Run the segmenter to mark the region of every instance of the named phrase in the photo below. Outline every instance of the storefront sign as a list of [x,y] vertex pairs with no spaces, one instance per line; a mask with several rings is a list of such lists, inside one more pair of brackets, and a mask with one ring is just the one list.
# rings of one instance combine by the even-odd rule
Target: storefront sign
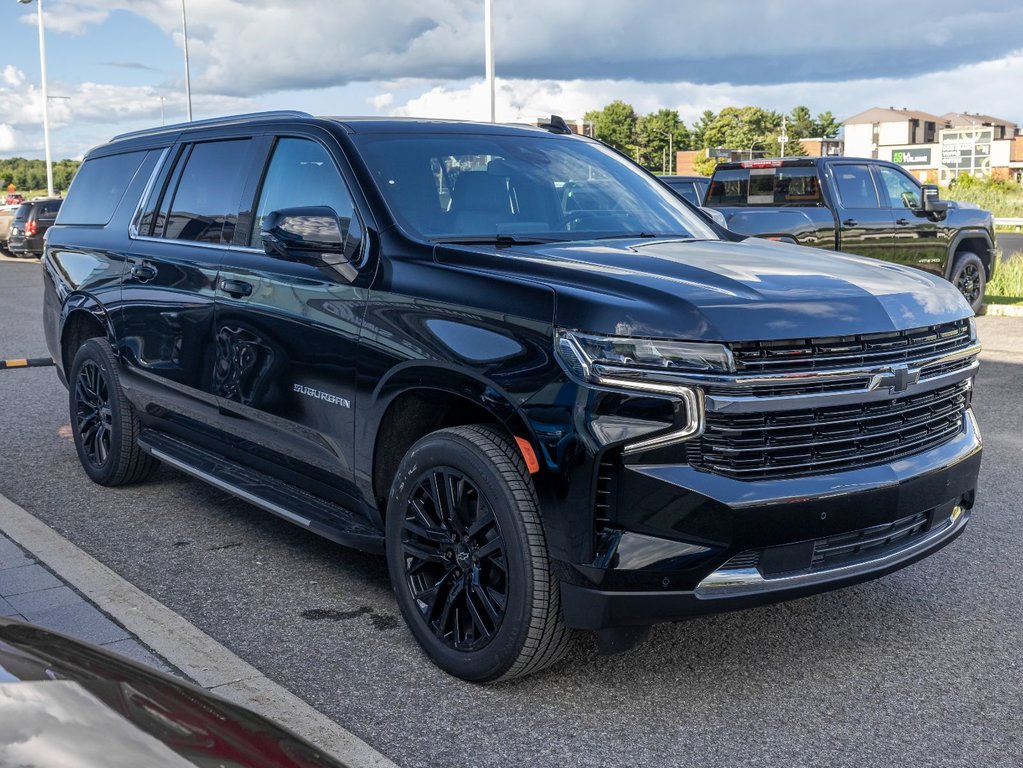
[[941,131],[941,163],[943,167],[943,178],[946,174],[953,177],[961,173],[982,176],[989,176],[991,168],[991,144],[994,138],[993,128],[969,127]]
[[892,162],[906,166],[927,166],[931,165],[931,148],[917,148],[915,149],[901,149],[892,151]]

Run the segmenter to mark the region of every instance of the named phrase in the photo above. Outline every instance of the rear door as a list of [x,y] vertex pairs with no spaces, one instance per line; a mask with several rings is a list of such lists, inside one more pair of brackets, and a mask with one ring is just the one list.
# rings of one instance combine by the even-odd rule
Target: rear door
[[[214,390],[219,399],[224,427],[239,447],[242,460],[347,506],[355,495],[352,468],[356,374],[356,353],[366,298],[367,268],[358,260],[362,227],[342,171],[343,154],[329,134],[276,134],[264,172],[254,180],[251,214],[235,236],[235,247],[223,257],[216,296]],[[338,215],[352,260],[331,264],[313,259],[292,260],[263,251],[260,224],[273,210],[326,205]]]
[[837,193],[835,212],[840,228],[839,251],[881,259],[890,258],[894,234],[894,219],[890,208],[882,204],[882,197],[868,163],[830,163],[829,171]]
[[876,164],[873,169],[884,204],[891,212],[894,223],[891,260],[917,267],[941,275],[945,274],[945,265],[948,254],[948,243],[944,235],[945,229],[941,223],[922,211],[921,185],[907,173],[897,168]]
[[215,291],[220,263],[231,242],[237,222],[242,187],[257,144],[252,137],[241,137],[181,143],[169,150],[173,160],[166,164],[138,221],[123,279],[122,305],[117,332],[119,351],[127,373],[126,382],[145,419],[158,422],[161,429],[193,439],[202,437],[219,438],[217,401],[213,389],[215,356],[213,324]]

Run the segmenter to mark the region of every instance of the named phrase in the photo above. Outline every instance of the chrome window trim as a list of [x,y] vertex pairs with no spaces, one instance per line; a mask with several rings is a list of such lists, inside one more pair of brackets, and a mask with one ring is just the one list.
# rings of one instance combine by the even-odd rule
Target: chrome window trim
[[134,213],[129,224],[129,238],[133,240],[140,238],[138,224],[142,214],[142,210],[152,193],[159,173],[163,167],[171,147],[168,146],[163,148],[138,202]]

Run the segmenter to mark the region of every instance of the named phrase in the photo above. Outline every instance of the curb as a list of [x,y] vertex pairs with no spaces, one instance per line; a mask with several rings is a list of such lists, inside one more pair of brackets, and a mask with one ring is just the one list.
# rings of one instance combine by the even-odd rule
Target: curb
[[396,764],[292,693],[276,683],[185,619],[131,584],[0,493],[0,530],[123,626],[129,632],[204,689],[274,720],[353,768],[399,768]]
[[1023,317],[1023,306],[1017,305],[984,304],[978,314],[984,316],[1019,317]]

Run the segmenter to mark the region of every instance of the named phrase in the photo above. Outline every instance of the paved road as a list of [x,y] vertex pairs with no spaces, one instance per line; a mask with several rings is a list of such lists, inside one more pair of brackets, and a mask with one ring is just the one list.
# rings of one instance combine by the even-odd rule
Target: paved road
[[[659,627],[646,645],[626,657],[602,658],[581,638],[567,663],[538,677],[494,687],[476,687],[445,676],[424,659],[399,620],[382,561],[338,547],[166,468],[144,486],[106,491],[84,479],[66,432],[66,395],[50,368],[0,372],[4,440],[0,446],[0,490],[94,556],[403,766],[648,766],[1020,766],[1023,759],[1023,575],[1020,565],[1023,432],[1023,320],[979,318],[986,359],[975,398],[986,441],[980,503],[966,535],[938,555],[879,581],[778,606]],[[39,326],[40,278],[38,266],[0,263],[0,356],[34,356],[45,351]]]
[[996,243],[1006,257],[1014,253],[1023,253],[1023,233],[996,233]]

